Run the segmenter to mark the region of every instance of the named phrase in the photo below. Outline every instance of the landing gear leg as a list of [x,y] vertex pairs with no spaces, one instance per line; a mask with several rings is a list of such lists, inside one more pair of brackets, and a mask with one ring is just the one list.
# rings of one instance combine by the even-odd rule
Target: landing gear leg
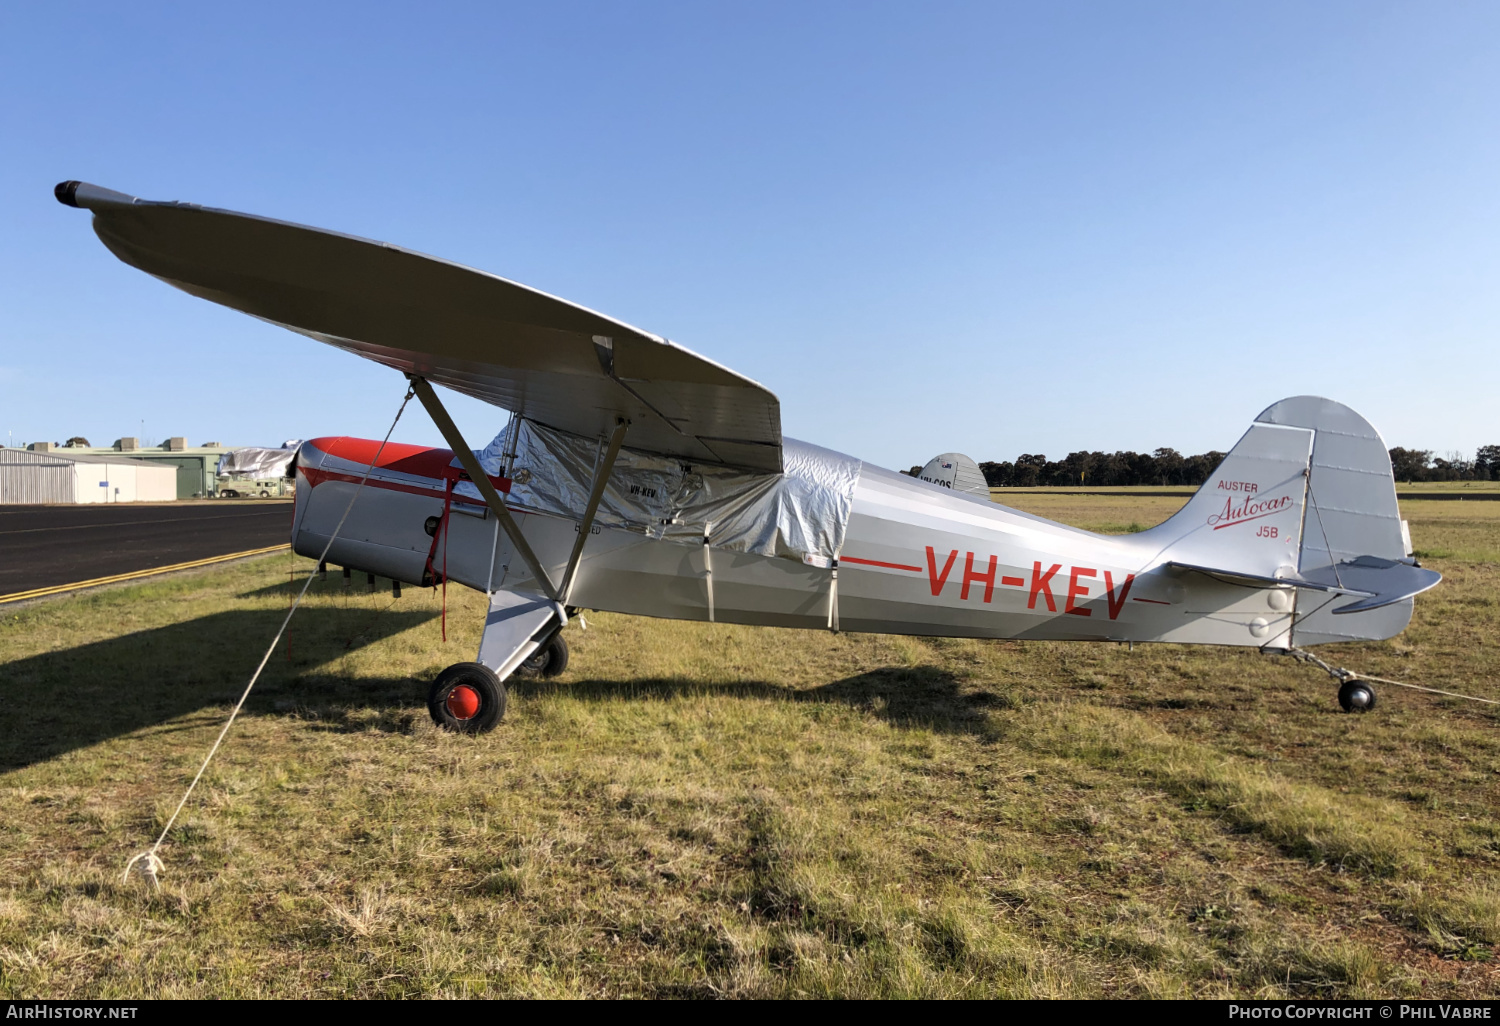
[[1376,695],[1374,690],[1365,680],[1346,680],[1341,686],[1338,693],[1338,701],[1345,712],[1367,712],[1373,710],[1376,704]]
[[1310,652],[1293,647],[1285,650],[1284,654],[1304,663],[1308,663],[1321,669],[1340,683],[1338,698],[1339,704],[1345,712],[1367,712],[1373,710],[1376,704],[1376,695],[1372,685],[1349,670],[1335,667]]

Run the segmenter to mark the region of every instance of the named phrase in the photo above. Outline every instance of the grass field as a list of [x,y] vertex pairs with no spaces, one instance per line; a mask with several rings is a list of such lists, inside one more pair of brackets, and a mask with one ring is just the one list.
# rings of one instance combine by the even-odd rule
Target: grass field
[[[336,574],[315,588],[197,796],[170,836],[161,893],[119,873],[158,832],[286,608],[290,557],[275,557],[5,612],[0,636],[0,994],[6,997],[584,995],[697,996],[1491,996],[1500,990],[1500,740],[1494,708],[1382,687],[1374,714],[1341,715],[1327,677],[1253,652],[1141,646],[949,641],[692,625],[599,614],[572,635],[573,664],[561,679],[515,684],[507,721],[483,738],[442,735],[427,723],[424,681],[476,649],[480,597],[451,590],[446,646],[432,593],[344,593]],[[1393,642],[1321,650],[1332,662],[1500,700],[1500,502],[1407,502],[1415,544],[1448,579],[1419,600],[1411,628]],[[1125,531],[1159,521],[1182,501],[1175,498],[1006,494],[1008,503],[1097,530]]]

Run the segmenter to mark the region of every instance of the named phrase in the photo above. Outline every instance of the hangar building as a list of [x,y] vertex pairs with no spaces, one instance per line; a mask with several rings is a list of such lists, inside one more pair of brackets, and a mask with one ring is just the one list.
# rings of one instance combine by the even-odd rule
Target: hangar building
[[171,501],[178,497],[178,468],[174,465],[156,464],[141,460],[96,454],[82,454],[64,450],[36,451],[0,447],[0,504],[64,504],[143,501]]
[[217,463],[226,450],[215,442],[196,447],[187,446],[184,437],[173,437],[158,446],[142,447],[136,437],[126,437],[117,440],[112,446],[95,448],[72,446],[62,449],[46,443],[35,443],[27,448],[37,451],[48,451],[55,455],[67,454],[89,459],[99,457],[146,461],[158,466],[170,466],[176,474],[174,498],[213,497],[217,491]]

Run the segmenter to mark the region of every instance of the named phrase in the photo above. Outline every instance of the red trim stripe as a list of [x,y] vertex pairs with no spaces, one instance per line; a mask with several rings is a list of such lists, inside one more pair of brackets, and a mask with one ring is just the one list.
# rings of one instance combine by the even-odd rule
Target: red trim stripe
[[[433,497],[440,499],[444,497],[444,489],[436,486],[425,487],[388,481],[371,476],[368,481],[368,486],[372,488]],[[332,480],[358,484],[362,478],[358,475],[301,466],[299,470],[308,481],[310,486],[315,488],[324,481]],[[484,500],[458,494],[454,494],[453,501],[478,506],[488,506]]]
[[913,572],[923,572],[922,567],[894,563],[847,556],[840,556],[839,563],[850,563]]
[[1170,605],[1171,603],[1166,601],[1147,599],[1148,598],[1133,597],[1132,601],[1145,603],[1166,605]]
[[[378,468],[440,481],[465,479],[466,475],[460,467],[454,466],[454,453],[450,450],[387,441],[383,451],[379,441],[342,436],[331,436],[309,440],[306,444],[329,455],[357,465],[369,465],[379,455]],[[490,480],[500,492],[509,492],[511,483],[509,479],[491,475]]]

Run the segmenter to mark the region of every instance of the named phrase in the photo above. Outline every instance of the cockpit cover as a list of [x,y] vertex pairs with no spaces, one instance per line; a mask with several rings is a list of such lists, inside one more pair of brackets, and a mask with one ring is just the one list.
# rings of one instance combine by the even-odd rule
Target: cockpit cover
[[[784,439],[785,472],[773,474],[749,472],[710,464],[691,464],[622,446],[598,509],[598,523],[638,531],[650,537],[698,545],[707,537],[712,547],[819,563],[836,557],[842,548],[861,462],[808,443]],[[577,517],[584,511],[605,445],[603,439],[582,437],[520,419],[477,455],[487,473],[503,473],[505,446],[514,429],[516,454],[510,470],[509,501],[530,510]],[[477,496],[472,484],[463,481],[457,490]]]
[[261,480],[286,476],[288,466],[297,454],[296,448],[280,448],[242,447],[229,450],[220,456],[217,466],[217,475],[251,478]]

